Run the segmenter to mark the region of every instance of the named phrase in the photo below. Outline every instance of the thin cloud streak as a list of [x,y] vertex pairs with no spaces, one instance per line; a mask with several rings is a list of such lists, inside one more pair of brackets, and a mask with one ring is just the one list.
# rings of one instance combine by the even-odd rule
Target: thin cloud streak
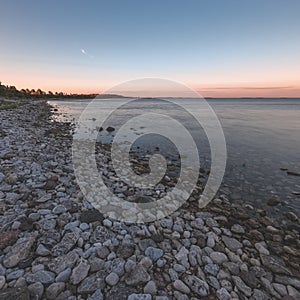
[[203,90],[261,90],[259,89],[264,90],[283,89],[293,89],[296,87],[292,86],[281,86],[279,87],[217,87],[207,88],[203,88]]

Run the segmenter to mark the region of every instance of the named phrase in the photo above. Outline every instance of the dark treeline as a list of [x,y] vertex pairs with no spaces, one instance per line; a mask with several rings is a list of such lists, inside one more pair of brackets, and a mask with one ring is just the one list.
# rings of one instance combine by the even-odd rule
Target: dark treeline
[[[94,98],[99,94],[68,94],[61,92],[54,92],[50,91],[46,92],[40,89],[34,90],[36,89],[23,89],[19,90],[14,86],[3,85],[0,81],[0,97],[9,98],[92,98],[90,99]],[[117,95],[108,95],[111,97],[120,97]]]

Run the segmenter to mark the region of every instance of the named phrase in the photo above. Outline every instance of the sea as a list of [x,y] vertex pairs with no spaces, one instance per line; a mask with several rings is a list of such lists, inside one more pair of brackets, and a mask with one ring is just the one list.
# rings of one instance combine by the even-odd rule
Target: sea
[[[292,211],[300,215],[300,98],[217,98],[219,99],[205,99],[219,120],[223,131],[226,143],[227,154],[225,174],[220,189],[232,201],[243,205],[247,204],[271,211],[275,215],[281,216],[284,211]],[[109,122],[103,123],[103,129],[99,134],[99,139],[103,142],[111,142],[122,123],[149,111],[159,114],[174,117],[187,126],[194,136],[200,133],[196,142],[199,149],[201,166],[209,171],[211,160],[211,154],[209,142],[204,130],[195,121],[192,116],[205,114],[202,103],[198,98],[184,98],[176,99],[176,103],[183,104],[178,106],[167,105],[170,99],[159,100],[153,99],[129,99],[129,105],[118,108],[124,102],[124,98],[98,99],[97,101],[102,101],[99,116],[102,121],[103,115],[109,115]],[[48,102],[58,111],[56,119],[60,121],[72,121],[78,125],[81,121],[82,111],[89,109],[92,121],[97,122],[96,106],[92,100],[80,99],[68,100],[52,100]],[[152,154],[154,146],[156,151],[166,152],[172,148],[168,139],[162,139],[158,136],[142,136],[143,124],[137,124],[138,128],[132,128],[129,134],[138,135],[137,141],[131,146]],[[273,197],[280,199],[280,204],[273,208],[268,207],[268,200]],[[105,131],[108,125],[116,129],[111,132]],[[118,107],[115,117],[111,107]],[[192,113],[190,118],[186,112],[185,108]]]

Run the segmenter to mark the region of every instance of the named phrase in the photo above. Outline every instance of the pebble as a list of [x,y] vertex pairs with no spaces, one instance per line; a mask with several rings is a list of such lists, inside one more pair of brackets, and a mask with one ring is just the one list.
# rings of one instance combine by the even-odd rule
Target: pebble
[[66,212],[67,211],[65,207],[66,206],[61,205],[57,205],[57,207],[56,205],[52,211],[53,213],[58,215]]
[[9,274],[6,275],[6,279],[9,281],[17,279],[20,277],[22,277],[25,271],[21,269],[14,271],[9,273]]
[[249,297],[252,295],[252,291],[251,288],[246,285],[240,277],[236,276],[232,276],[233,281],[235,285],[238,289],[239,290],[248,297]]
[[41,283],[45,284],[49,284],[54,282],[55,278],[55,274],[53,272],[42,270],[41,270],[34,273],[30,273],[26,275],[25,276],[26,281],[29,283],[41,282]]
[[74,268],[71,275],[70,282],[74,285],[78,284],[79,283],[85,278],[87,277],[88,272],[90,268],[90,265],[85,261],[81,261],[78,266]]
[[113,286],[117,284],[119,280],[119,276],[115,273],[113,272],[109,274],[105,279],[106,283],[111,286]]
[[238,234],[243,234],[245,233],[245,229],[240,225],[239,224],[235,224],[231,227],[231,231]]
[[35,283],[34,283],[28,286],[28,289],[33,299],[41,299],[42,296],[44,292],[44,287],[42,283],[41,282],[37,282]]
[[66,283],[70,278],[72,271],[72,269],[70,268],[68,268],[58,274],[55,280],[57,282],[64,282]]
[[149,257],[152,261],[156,262],[157,260],[163,256],[163,250],[162,250],[158,248],[152,247],[151,246],[149,247],[145,250],[145,255]]
[[150,281],[144,286],[143,290],[145,294],[147,294],[156,295],[157,293],[157,288],[156,283],[152,280]]
[[254,245],[257,250],[260,254],[266,255],[270,255],[270,252],[260,243],[255,243],[255,245]]
[[136,265],[131,271],[130,273],[126,273],[125,281],[127,285],[134,286],[138,285],[139,284],[147,283],[151,278],[149,274],[147,272],[144,267],[140,265]]
[[232,299],[230,294],[229,293],[225,288],[222,288],[218,290],[217,291],[216,293],[217,299],[222,300],[228,300]]
[[[214,203],[213,210],[193,212],[187,205],[167,217],[148,224],[133,224],[119,221],[103,217],[78,189],[72,165],[71,147],[72,141],[68,134],[50,133],[63,126],[69,131],[69,126],[43,119],[40,114],[44,113],[42,101],[37,111],[36,104],[26,113],[0,111],[1,129],[11,133],[1,140],[0,156],[5,158],[3,162],[6,175],[0,172],[0,200],[1,224],[6,226],[0,233],[0,292],[9,288],[16,292],[18,288],[28,288],[31,299],[79,300],[83,299],[96,300],[123,298],[128,299],[164,300],[171,299],[190,300],[214,298],[222,300],[231,299],[279,299],[288,296],[299,298],[300,282],[291,266],[298,270],[298,217],[293,211],[285,213],[285,226],[271,219],[268,210],[258,209],[259,218],[248,217],[256,211],[255,205],[232,203],[233,209],[228,209],[230,202],[224,193]],[[108,156],[109,152],[105,150],[99,158],[101,162],[100,170],[105,177],[112,181],[111,187],[121,198],[131,194],[136,200],[139,189],[130,189],[115,176]],[[169,176],[165,184],[157,184],[154,193],[145,190],[139,199],[148,200],[165,195],[170,189],[173,178]],[[226,194],[241,199],[242,195],[239,191],[228,190]],[[273,196],[267,203],[274,206],[284,202]],[[30,152],[35,162],[25,159]],[[21,125],[15,130],[14,122]],[[32,121],[38,123],[33,129]],[[231,216],[233,210],[238,214]]]
[[47,256],[51,253],[50,252],[44,245],[40,244],[39,243],[38,249],[37,247],[36,253],[41,256]]
[[152,300],[152,296],[149,294],[138,294],[134,293],[130,295],[129,295],[127,299],[128,300]]
[[4,276],[0,276],[0,291],[2,289],[6,282],[6,280]]
[[228,259],[227,257],[224,253],[218,252],[212,252],[210,255],[210,257],[214,263],[218,264],[219,265],[220,265],[225,262],[229,260]]
[[173,284],[174,288],[181,292],[185,294],[189,294],[190,292],[190,288],[184,283],[180,280],[179,281],[178,279],[174,281]]
[[232,238],[224,235],[223,234],[222,239],[227,248],[234,252],[241,248],[242,248],[242,244],[237,240],[234,238]]
[[51,299],[56,299],[59,294],[64,291],[65,287],[65,283],[61,282],[54,282],[56,283],[52,283],[46,290],[46,295],[47,299],[53,300]]

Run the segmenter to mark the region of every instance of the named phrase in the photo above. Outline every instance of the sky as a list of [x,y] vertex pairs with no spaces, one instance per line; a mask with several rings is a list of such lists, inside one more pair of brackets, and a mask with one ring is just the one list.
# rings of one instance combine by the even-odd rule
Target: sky
[[165,0],[89,1],[65,0],[55,1],[11,0],[1,2],[0,17],[1,40],[0,45],[0,82],[20,88],[40,88],[46,91],[62,91],[68,93],[100,93],[122,82],[139,78],[149,77],[170,79],[185,84],[205,96],[218,97],[262,96],[267,97],[300,97],[300,0],[186,0]]

